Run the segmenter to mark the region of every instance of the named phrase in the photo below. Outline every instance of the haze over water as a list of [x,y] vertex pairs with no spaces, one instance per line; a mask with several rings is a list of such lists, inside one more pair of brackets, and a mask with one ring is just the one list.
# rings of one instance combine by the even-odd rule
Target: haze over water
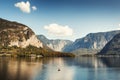
[[[5,57],[1,57],[0,60],[0,79],[3,80],[119,80],[120,78],[120,65],[118,61],[120,60],[120,58],[108,57],[110,58],[102,58],[90,57],[86,57],[68,58],[41,58],[37,59],[33,58],[15,58]],[[60,68],[60,71],[57,70]]]

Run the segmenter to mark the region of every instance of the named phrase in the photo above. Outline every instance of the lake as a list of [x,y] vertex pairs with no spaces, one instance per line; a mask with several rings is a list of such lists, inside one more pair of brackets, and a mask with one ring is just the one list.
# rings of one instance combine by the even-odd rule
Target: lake
[[[39,59],[33,58],[20,58],[4,57],[0,57],[0,80],[120,80],[120,58],[118,57],[106,57],[102,58],[90,57],[85,57],[67,58],[37,58]],[[60,69],[60,71],[57,70]]]

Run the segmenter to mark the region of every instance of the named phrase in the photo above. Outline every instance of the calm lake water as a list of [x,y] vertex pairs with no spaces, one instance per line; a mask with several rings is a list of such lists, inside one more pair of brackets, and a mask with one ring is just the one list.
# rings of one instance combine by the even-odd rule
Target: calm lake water
[[[86,57],[68,58],[41,58],[37,59],[33,58],[16,58],[4,57],[0,57],[0,80],[120,80],[120,58],[118,57],[101,58],[91,57]],[[60,71],[57,70],[60,68]]]

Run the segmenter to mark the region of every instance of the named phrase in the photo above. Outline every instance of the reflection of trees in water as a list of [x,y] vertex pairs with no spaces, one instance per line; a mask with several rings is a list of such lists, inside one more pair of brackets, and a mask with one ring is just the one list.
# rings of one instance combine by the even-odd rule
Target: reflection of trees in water
[[36,74],[37,71],[35,70],[40,70],[40,59],[39,61],[35,59],[27,58],[20,58],[22,59],[18,58],[13,58],[7,57],[9,58],[5,57],[4,58],[0,58],[0,79],[3,80],[30,80],[31,77],[35,74]]
[[[8,75],[7,77],[8,68],[7,68],[8,66],[8,61],[6,59],[2,58],[2,60],[0,57],[0,79],[5,80],[7,80]],[[5,68],[6,68],[6,69],[2,69]]]

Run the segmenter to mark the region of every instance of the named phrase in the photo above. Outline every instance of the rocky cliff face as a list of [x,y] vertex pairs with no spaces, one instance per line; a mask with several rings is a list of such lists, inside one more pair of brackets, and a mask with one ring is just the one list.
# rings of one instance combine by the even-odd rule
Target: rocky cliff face
[[74,43],[64,49],[63,51],[70,52],[80,49],[84,48],[89,49],[94,49],[98,50],[99,48],[99,50],[103,48],[106,44],[107,43],[114,37],[112,36],[114,36],[119,33],[120,33],[120,32],[118,29],[117,31],[103,32],[95,33],[91,33],[82,38],[78,39],[74,42],[72,42]]
[[42,44],[43,43],[39,40],[37,38],[35,35],[35,34],[28,26],[15,22],[8,21],[0,18],[0,46],[17,46],[18,47],[25,48],[30,45],[37,47],[43,47]]
[[64,48],[69,45],[72,44],[72,41],[68,40],[59,40],[61,39],[51,40],[47,39],[44,35],[38,35],[38,39],[42,41],[43,43],[44,44],[50,48],[55,51],[63,51]]
[[100,52],[99,54],[120,54],[120,33],[116,35],[115,35],[112,40],[108,42],[105,46]]

